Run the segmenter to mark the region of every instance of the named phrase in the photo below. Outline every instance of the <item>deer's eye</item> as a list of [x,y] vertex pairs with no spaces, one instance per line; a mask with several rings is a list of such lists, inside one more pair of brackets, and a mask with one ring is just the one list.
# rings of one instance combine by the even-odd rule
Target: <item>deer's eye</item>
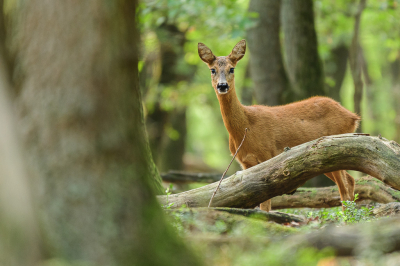
[[215,69],[211,69],[211,73],[214,74],[216,74],[216,70]]
[[230,73],[234,73],[234,68],[230,68]]

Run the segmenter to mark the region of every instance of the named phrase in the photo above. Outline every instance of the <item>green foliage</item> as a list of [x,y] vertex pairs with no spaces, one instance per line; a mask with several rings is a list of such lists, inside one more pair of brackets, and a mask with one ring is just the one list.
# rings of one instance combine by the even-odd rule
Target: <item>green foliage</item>
[[348,223],[355,223],[363,221],[370,221],[373,208],[364,207],[358,208],[357,209],[355,201],[358,199],[358,194],[355,194],[355,196],[354,201],[344,201],[342,202],[345,209],[342,213],[342,216],[339,216],[339,219],[343,222],[350,224]]
[[370,221],[373,208],[363,207],[358,207],[355,201],[359,198],[357,193],[353,201],[342,201],[343,206],[345,207],[344,212],[341,207],[328,209],[322,209],[314,211],[309,211],[306,216],[314,220],[318,219],[322,224],[328,222],[346,223],[347,224],[357,223],[363,221]]
[[173,187],[173,184],[169,184],[171,185],[165,190],[166,196],[166,204],[164,205],[162,205],[162,207],[164,210],[168,210],[172,208],[171,207],[175,204],[173,203],[169,203],[169,198],[168,200],[169,195],[173,194],[172,193],[171,191]]

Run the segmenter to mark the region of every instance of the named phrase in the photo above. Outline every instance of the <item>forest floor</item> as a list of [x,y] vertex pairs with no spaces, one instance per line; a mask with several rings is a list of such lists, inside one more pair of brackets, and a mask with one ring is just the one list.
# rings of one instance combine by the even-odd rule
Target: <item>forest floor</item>
[[[341,207],[322,209],[303,208],[299,209],[286,209],[271,212],[272,217],[285,215],[285,219],[272,219],[261,211],[257,210],[255,214],[247,215],[240,215],[222,208],[191,208],[183,207],[177,210],[164,206],[173,225],[176,230],[202,259],[208,265],[331,265],[400,265],[400,254],[399,250],[400,230],[397,225],[400,219],[397,215],[390,215],[378,215],[373,211],[381,205],[371,202],[364,202],[356,204],[355,201],[344,202],[346,207],[344,212]],[[393,228],[392,232],[381,232],[374,234],[377,228]],[[397,234],[396,240],[390,241]]]

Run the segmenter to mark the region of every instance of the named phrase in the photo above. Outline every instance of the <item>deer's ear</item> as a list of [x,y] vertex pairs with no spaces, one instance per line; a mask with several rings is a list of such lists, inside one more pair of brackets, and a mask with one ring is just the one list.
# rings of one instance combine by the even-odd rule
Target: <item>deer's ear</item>
[[236,44],[232,51],[229,55],[228,58],[235,63],[236,63],[241,59],[242,59],[245,54],[246,50],[246,42],[244,39],[242,40]]
[[198,53],[200,57],[205,63],[210,64],[214,61],[216,57],[215,56],[212,52],[206,45],[202,43],[198,43]]

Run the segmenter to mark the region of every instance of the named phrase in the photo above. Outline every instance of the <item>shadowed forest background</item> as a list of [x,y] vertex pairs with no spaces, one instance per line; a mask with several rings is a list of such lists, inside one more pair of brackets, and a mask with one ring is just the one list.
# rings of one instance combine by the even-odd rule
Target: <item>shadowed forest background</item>
[[[268,213],[253,209],[176,207],[167,199],[173,193],[203,187],[207,182],[174,183],[161,182],[167,172],[211,173],[218,178],[232,159],[228,145],[228,135],[222,120],[218,102],[210,80],[210,71],[198,56],[197,45],[200,41],[210,47],[216,56],[227,56],[238,41],[247,39],[247,53],[235,69],[236,90],[242,104],[281,105],[318,95],[331,97],[363,118],[358,132],[369,133],[373,141],[383,143],[396,154],[382,159],[397,161],[400,131],[400,2],[396,0],[236,0],[96,0],[78,1],[0,0],[0,265],[86,266],[103,265],[398,265],[400,245],[399,208],[400,195],[395,177],[392,187],[354,171],[360,200],[345,202],[344,212],[334,183],[321,175],[306,182],[306,186],[322,188],[299,189],[298,193],[276,197],[275,208],[283,211]],[[234,162],[227,176],[240,170],[240,165]],[[336,208],[320,208],[317,201]],[[308,199],[315,208],[303,204],[302,199]]]

